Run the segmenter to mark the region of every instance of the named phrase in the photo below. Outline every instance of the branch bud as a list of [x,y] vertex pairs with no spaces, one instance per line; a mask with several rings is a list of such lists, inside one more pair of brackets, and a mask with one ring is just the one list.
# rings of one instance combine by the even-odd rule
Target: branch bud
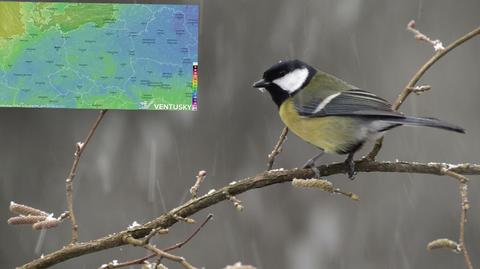
[[22,204],[18,204],[12,201],[11,202],[9,208],[9,210],[13,213],[19,214],[22,215],[26,215],[43,216],[47,217],[49,214],[41,210],[31,207]]
[[59,225],[61,222],[59,219],[48,217],[46,220],[35,223],[32,227],[36,230],[48,229],[53,228]]
[[18,216],[9,218],[7,222],[8,222],[9,225],[15,225],[28,224],[32,224],[36,223],[40,221],[43,221],[47,218],[44,216],[35,216],[29,215],[27,216]]
[[292,184],[294,187],[305,188],[318,188],[324,191],[332,193],[334,192],[333,184],[330,181],[321,179],[298,179],[296,178],[292,180]]
[[427,250],[431,250],[435,249],[446,248],[450,249],[455,252],[458,253],[462,252],[461,251],[461,248],[459,244],[449,239],[444,238],[442,239],[437,239],[430,242],[427,246]]

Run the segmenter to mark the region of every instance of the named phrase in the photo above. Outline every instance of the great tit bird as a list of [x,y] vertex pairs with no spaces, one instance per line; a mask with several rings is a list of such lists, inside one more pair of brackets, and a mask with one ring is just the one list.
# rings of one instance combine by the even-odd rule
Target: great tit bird
[[280,117],[286,126],[303,140],[319,148],[321,152],[309,160],[304,167],[313,167],[316,159],[321,156],[323,152],[349,155],[345,161],[349,178],[353,179],[355,172],[353,157],[366,141],[380,138],[386,131],[398,126],[404,125],[433,127],[461,133],[466,132],[461,127],[433,118],[407,116],[394,110],[389,102],[369,92],[358,88],[331,75],[314,68],[299,60],[291,60],[277,63],[264,72],[263,78],[253,84],[253,88],[259,88],[262,92],[265,90],[269,92],[274,103],[278,106]]

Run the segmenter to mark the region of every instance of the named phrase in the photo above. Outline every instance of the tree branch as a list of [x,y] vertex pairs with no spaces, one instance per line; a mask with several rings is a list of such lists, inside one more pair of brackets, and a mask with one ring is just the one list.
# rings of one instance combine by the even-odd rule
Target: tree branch
[[127,243],[131,245],[136,246],[142,247],[152,252],[157,256],[161,258],[165,258],[178,263],[182,265],[185,269],[196,269],[196,268],[186,261],[186,259],[182,257],[174,255],[159,249],[155,246],[151,244],[145,244],[143,240],[134,239],[132,236],[126,236],[128,237],[124,238],[125,243]]
[[[406,99],[414,90],[415,86],[421,78],[429,69],[435,63],[449,52],[455,48],[459,46],[470,39],[480,34],[480,27],[479,27],[464,35],[453,42],[444,49],[438,50],[436,52],[414,75],[407,84],[392,105],[392,110],[398,110],[403,103]],[[373,161],[381,149],[383,142],[383,137],[376,141],[372,151],[368,154],[366,158]]]
[[[210,213],[204,221],[195,229],[193,233],[184,240],[169,247],[162,249],[163,252],[169,252],[178,249],[182,247],[194,238],[207,223],[207,222],[213,218],[213,214]],[[150,254],[152,255],[145,256],[141,258],[137,258],[137,259],[124,262],[113,265],[108,264],[107,266],[103,266],[103,265],[99,268],[97,269],[107,269],[120,268],[133,265],[143,264],[148,260],[157,256],[157,254]]]
[[277,155],[278,155],[281,153],[283,144],[286,140],[288,132],[288,127],[284,127],[277,143],[270,154],[268,155],[267,170],[267,171],[272,169],[273,165]]
[[399,109],[403,102],[412,92],[414,87],[425,73],[427,72],[429,68],[444,56],[452,50],[472,38],[480,34],[480,27],[479,27],[459,38],[453,42],[449,45],[443,50],[439,50],[419,69],[407,84],[402,91],[393,104],[392,108],[395,110]]
[[98,126],[104,117],[107,110],[101,110],[97,118],[83,142],[78,142],[76,145],[76,149],[74,155],[74,160],[68,176],[66,180],[66,197],[68,214],[70,218],[72,226],[72,234],[71,243],[73,244],[78,241],[78,226],[74,212],[73,207],[73,180],[76,175],[81,156],[89,143],[95,132]]
[[[191,200],[180,206],[137,228],[122,231],[99,239],[67,246],[43,257],[32,261],[20,267],[22,269],[36,269],[47,268],[54,265],[76,257],[120,246],[126,244],[124,238],[130,236],[135,239],[139,239],[146,236],[154,229],[160,227],[167,228],[179,221],[174,216],[188,217],[203,209],[225,200],[229,198],[225,194],[236,195],[256,188],[260,188],[275,184],[289,182],[296,178],[311,178],[315,176],[315,172],[311,169],[290,169],[292,170],[270,171],[264,172],[252,177],[245,178],[232,185],[228,185],[209,194]],[[455,165],[440,163],[395,162],[378,162],[374,161],[360,160],[355,163],[356,170],[359,172],[385,172],[414,173],[438,175],[445,175],[445,169],[461,175],[480,175],[480,165],[467,163]],[[342,162],[317,167],[321,176],[328,176],[347,172],[346,165]]]
[[458,244],[460,252],[463,253],[466,264],[468,269],[473,269],[473,267],[468,251],[467,247],[465,243],[465,224],[467,220],[467,210],[469,209],[468,192],[468,184],[469,180],[464,176],[451,170],[445,169],[443,171],[445,175],[449,176],[458,180],[460,184],[459,189],[461,201],[460,226],[459,237]]

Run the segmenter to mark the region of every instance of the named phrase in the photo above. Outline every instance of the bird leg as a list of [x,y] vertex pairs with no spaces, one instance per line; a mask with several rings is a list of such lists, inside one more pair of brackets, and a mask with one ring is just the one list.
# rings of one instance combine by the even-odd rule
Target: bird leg
[[318,168],[316,168],[315,164],[316,160],[324,154],[324,152],[322,149],[320,152],[308,160],[303,166],[304,170],[305,169],[309,168],[313,170],[315,174],[315,178],[320,178],[320,172]]
[[320,151],[320,152],[308,160],[303,166],[304,169],[315,167],[315,164],[316,160],[324,154],[324,151]]
[[349,152],[347,159],[346,158],[345,163],[347,170],[347,174],[350,180],[356,179],[355,178],[356,173],[355,170],[355,164],[353,159],[354,155],[355,152],[351,152],[350,154]]

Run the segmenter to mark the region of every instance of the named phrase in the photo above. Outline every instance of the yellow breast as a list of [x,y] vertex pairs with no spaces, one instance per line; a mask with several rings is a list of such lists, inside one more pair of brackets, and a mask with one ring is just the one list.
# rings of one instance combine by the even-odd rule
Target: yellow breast
[[320,117],[314,118],[303,117],[298,114],[291,99],[288,99],[280,106],[279,113],[282,120],[286,126],[298,136],[304,140],[328,152],[337,152],[346,150],[353,145],[358,143],[355,134],[359,130],[355,130],[355,125],[350,118],[335,116]]

